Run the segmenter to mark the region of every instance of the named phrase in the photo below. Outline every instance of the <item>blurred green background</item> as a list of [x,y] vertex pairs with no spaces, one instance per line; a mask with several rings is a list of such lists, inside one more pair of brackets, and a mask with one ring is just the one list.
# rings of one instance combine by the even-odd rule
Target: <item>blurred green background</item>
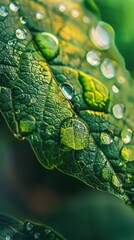
[[[21,219],[31,218],[31,219],[51,226],[64,235],[67,239],[74,240],[100,240],[104,239],[115,240],[134,240],[134,211],[128,207],[119,199],[109,194],[103,193],[92,189],[75,179],[65,175],[55,170],[53,171],[47,171],[38,163],[28,143],[16,140],[7,127],[1,115],[0,117],[0,124],[1,128],[0,141],[0,211],[8,213]],[[125,1],[121,0],[95,0],[101,12],[102,19],[110,23],[115,30],[116,36],[116,43],[121,53],[125,59],[127,68],[128,68],[133,76],[134,73],[134,68],[133,64],[134,56],[134,38],[133,23],[134,18],[133,13],[134,5],[134,1],[130,0]]]

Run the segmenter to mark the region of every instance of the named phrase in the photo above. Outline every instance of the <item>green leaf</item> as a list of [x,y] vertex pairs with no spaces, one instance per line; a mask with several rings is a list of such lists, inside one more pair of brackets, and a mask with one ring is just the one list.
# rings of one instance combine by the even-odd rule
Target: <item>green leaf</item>
[[0,44],[1,48],[0,57],[0,109],[6,121],[14,136],[22,140],[28,140],[36,155],[41,164],[48,169],[56,168],[69,175],[77,178],[94,188],[110,192],[125,200],[129,204],[133,205],[134,199],[134,179],[133,175],[134,163],[134,147],[133,130],[134,126],[133,111],[133,81],[125,68],[124,61],[117,49],[114,42],[114,32],[111,26],[101,21],[93,12],[93,10],[89,3],[72,0],[65,2],[58,1],[32,0],[30,1],[22,0],[17,3],[6,0],[0,0],[1,5],[0,12]]
[[39,224],[32,222],[29,220],[27,220],[23,222],[21,222],[15,219],[5,215],[1,214],[0,217],[0,240],[11,240],[9,239],[18,240],[33,240],[37,239],[42,240],[40,239],[51,240],[65,240],[65,238],[60,235],[52,229],[50,227]]

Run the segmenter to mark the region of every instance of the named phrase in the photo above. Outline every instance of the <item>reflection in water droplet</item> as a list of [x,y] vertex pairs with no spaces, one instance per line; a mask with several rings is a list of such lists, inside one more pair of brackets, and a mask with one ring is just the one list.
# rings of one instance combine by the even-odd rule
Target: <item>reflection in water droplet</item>
[[36,14],[36,19],[38,19],[39,20],[44,18],[44,16],[42,12],[38,11]]
[[33,227],[33,223],[32,225],[29,221],[26,226],[26,229],[29,231],[31,231]]
[[112,86],[112,90],[114,93],[118,93],[119,92],[119,88],[115,85]]
[[86,55],[87,62],[93,66],[98,66],[100,63],[101,62],[100,53],[95,50],[90,50],[92,51],[89,51]]
[[118,119],[122,119],[124,115],[124,111],[125,111],[124,105],[119,103],[119,104],[114,105],[112,110],[113,112],[114,117]]
[[121,153],[122,159],[124,159],[126,161],[134,161],[134,146],[132,145],[128,145],[130,146],[126,146],[122,148]]
[[79,15],[79,11],[76,9],[72,9],[71,12],[71,14],[73,18],[77,18]]
[[20,19],[21,24],[24,24],[22,25],[26,24],[26,18],[21,16]]
[[1,6],[0,9],[0,16],[5,17],[8,15],[8,12],[6,8],[4,7],[6,6]]
[[66,9],[66,5],[62,3],[60,4],[59,4],[58,8],[60,12],[64,12]]
[[111,40],[111,34],[109,33],[108,28],[111,28],[111,26],[109,26],[109,25],[105,23],[100,21],[100,22],[97,23],[96,26],[91,29],[90,35],[91,39],[95,46],[102,50],[104,50],[110,48]]
[[103,132],[102,132],[100,136],[101,145],[102,144],[108,145],[113,142],[113,140],[110,135],[110,134]]
[[11,10],[15,12],[17,12],[19,8],[18,4],[15,2],[11,2],[9,6],[10,10]]
[[21,40],[23,40],[27,37],[26,36],[27,33],[25,29],[21,30],[23,29],[17,29],[16,32],[16,37]]
[[41,32],[43,33],[37,33],[35,37],[36,44],[37,44],[41,51],[44,56],[47,60],[51,60],[58,55],[59,51],[59,42],[57,38],[57,37],[50,33],[46,32]]
[[110,79],[114,77],[115,77],[115,67],[110,59],[106,58],[102,63],[100,67],[102,73],[106,78]]
[[39,234],[38,232],[34,234],[34,238],[37,239],[41,238],[40,237],[40,232]]
[[62,85],[61,84],[61,89],[65,97],[70,100],[73,98],[73,88],[70,84],[66,83]]
[[125,127],[122,131],[121,133],[121,137],[124,143],[127,144],[131,142],[132,138],[132,130],[128,128]]
[[82,19],[83,21],[83,22],[88,24],[89,22],[90,24],[90,20],[91,21],[89,17],[85,16],[84,15]]

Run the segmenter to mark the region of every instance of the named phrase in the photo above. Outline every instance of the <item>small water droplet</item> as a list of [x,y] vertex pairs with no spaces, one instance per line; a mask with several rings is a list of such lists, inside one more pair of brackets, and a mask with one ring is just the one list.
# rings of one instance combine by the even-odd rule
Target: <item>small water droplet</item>
[[100,64],[101,60],[100,56],[100,52],[97,52],[96,50],[93,50],[89,51],[86,55],[87,62],[93,66],[98,66]]
[[20,18],[21,25],[22,23],[23,25],[26,24],[26,18],[22,16]]
[[14,45],[14,41],[13,40],[9,40],[8,43],[9,47],[10,46]]
[[11,238],[8,234],[5,239],[6,240],[10,240]]
[[17,29],[16,32],[16,37],[21,40],[22,40],[26,39],[26,35],[27,33],[25,29],[21,30],[23,29]]
[[58,8],[60,12],[65,12],[66,10],[66,5],[62,3],[60,4],[59,4]]
[[32,225],[29,221],[26,225],[26,227],[27,231],[31,231],[33,227],[33,223]]
[[44,18],[44,14],[42,12],[38,11],[36,14],[36,19],[40,20]]
[[10,10],[15,11],[13,12],[17,12],[19,8],[19,7],[18,3],[14,2],[11,2],[9,6]]
[[121,149],[121,153],[122,159],[124,159],[126,161],[134,161],[134,146],[132,145],[128,145],[130,146],[125,146]]
[[121,76],[120,75],[117,79],[120,84],[124,84],[126,80],[125,77]]
[[76,9],[72,9],[71,12],[71,14],[73,18],[77,18],[79,15],[79,11]]
[[47,235],[51,233],[51,230],[49,229],[45,229],[45,232]]
[[114,117],[118,119],[122,119],[124,115],[124,111],[125,109],[123,104],[119,103],[120,104],[116,104],[114,105],[112,110],[113,112]]
[[96,47],[102,50],[108,49],[110,48],[111,40],[111,36],[110,31],[112,28],[111,26],[101,21],[97,23],[95,27],[92,28],[90,32],[90,36],[92,41]]
[[8,12],[6,8],[4,7],[6,6],[1,6],[0,9],[0,16],[5,17],[8,15]]
[[83,21],[83,22],[88,24],[89,22],[90,24],[90,20],[91,21],[89,17],[85,16],[84,15],[82,19]]
[[37,231],[34,235],[35,240],[36,239],[39,239],[40,237],[40,233],[38,232]]
[[70,100],[73,98],[73,88],[70,84],[66,83],[61,85],[61,89],[65,97]]
[[37,33],[35,37],[36,44],[37,44],[45,58],[48,60],[51,60],[57,56],[59,52],[59,42],[57,38],[57,37],[50,33],[46,32],[41,32],[43,33]]
[[110,134],[106,133],[107,132],[102,132],[100,136],[101,145],[102,144],[109,145],[110,144],[114,141],[113,140]]
[[131,142],[132,138],[132,130],[126,127],[124,128],[123,129],[121,133],[121,137],[124,143],[127,144]]
[[112,90],[114,93],[118,93],[119,92],[119,88],[115,85],[112,86]]
[[105,77],[109,79],[113,78],[114,76],[115,78],[115,67],[110,59],[106,58],[102,63],[100,67],[101,71],[104,76]]

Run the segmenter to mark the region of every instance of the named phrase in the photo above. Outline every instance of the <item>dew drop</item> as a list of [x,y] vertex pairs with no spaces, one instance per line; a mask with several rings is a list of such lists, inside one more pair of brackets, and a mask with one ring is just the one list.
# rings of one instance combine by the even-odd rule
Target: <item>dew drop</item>
[[88,24],[89,22],[90,24],[90,20],[91,21],[89,17],[85,16],[84,15],[82,19],[83,21],[83,22]]
[[26,35],[27,33],[25,29],[21,30],[23,29],[17,29],[16,32],[16,37],[21,40],[22,40],[26,39]]
[[5,17],[8,15],[8,12],[6,8],[4,7],[6,6],[1,6],[0,9],[0,16]]
[[6,240],[10,240],[11,238],[8,234],[5,239]]
[[101,71],[104,76],[105,77],[109,79],[113,78],[114,76],[115,78],[115,67],[110,59],[106,58],[102,63],[100,67]]
[[31,231],[33,227],[33,223],[32,225],[29,221],[26,225],[26,227],[27,231]]
[[42,12],[38,11],[36,14],[36,19],[40,20],[44,18],[44,16]]
[[132,130],[128,128],[125,127],[122,131],[121,133],[121,137],[124,143],[127,144],[131,142],[132,138]]
[[14,45],[14,41],[13,40],[9,40],[8,43],[9,47],[10,46]]
[[95,50],[93,50],[89,51],[86,55],[86,59],[89,64],[93,66],[98,66],[100,63],[101,62],[100,53]]
[[70,100],[73,98],[73,93],[74,95],[73,90],[73,88],[70,84],[66,83],[61,85],[61,89],[65,97]]
[[90,36],[92,41],[96,47],[102,50],[109,49],[110,47],[111,42],[111,38],[110,29],[112,29],[112,27],[106,23],[105,23],[101,21],[97,23],[95,27],[92,28],[90,32]]
[[65,12],[66,10],[66,5],[62,3],[60,4],[59,4],[58,8],[60,12]]
[[26,23],[26,18],[22,16],[21,15],[20,20],[21,24],[25,25]]
[[115,85],[112,86],[112,91],[115,93],[119,93],[119,88]]
[[110,134],[103,132],[102,132],[100,136],[101,145],[102,144],[108,145],[111,144],[113,141],[113,139],[112,139]]
[[121,155],[123,160],[128,161],[134,161],[134,146],[132,145],[128,145],[130,146],[124,146],[121,150]]
[[9,6],[10,10],[11,10],[15,12],[17,12],[19,8],[19,5],[15,2],[11,2]]
[[35,37],[36,44],[37,44],[41,51],[44,56],[47,60],[51,60],[57,56],[59,52],[59,42],[57,38],[52,34],[47,32],[43,32],[41,33],[37,33]]
[[34,235],[35,240],[36,239],[39,239],[40,237],[40,233],[36,232]]
[[113,110],[113,114],[116,119],[122,119],[124,115],[124,109],[125,111],[124,106],[125,105],[118,103],[120,104],[115,104],[113,107],[112,112]]
[[71,12],[71,14],[73,18],[77,18],[79,15],[79,11],[76,9],[72,9]]

